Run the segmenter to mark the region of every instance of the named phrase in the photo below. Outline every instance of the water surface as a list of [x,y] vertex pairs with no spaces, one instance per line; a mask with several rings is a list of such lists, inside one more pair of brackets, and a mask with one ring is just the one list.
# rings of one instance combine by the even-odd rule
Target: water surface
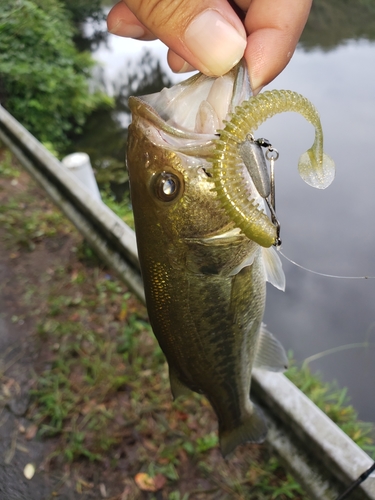
[[[375,44],[365,41],[352,41],[329,52],[317,50],[309,52],[298,50],[289,66],[268,88],[286,88],[298,91],[310,99],[319,110],[324,130],[325,150],[336,162],[337,173],[333,184],[324,191],[315,190],[304,184],[298,175],[296,167],[299,154],[309,147],[313,139],[313,129],[300,118],[290,114],[270,120],[261,130],[281,150],[277,168],[277,209],[282,225],[283,252],[294,260],[311,269],[332,274],[356,276],[375,275],[374,243],[375,239],[374,210],[375,160],[372,154],[371,142],[375,134],[374,112],[375,108],[374,80],[375,76]],[[265,319],[271,331],[275,332],[287,348],[293,349],[296,358],[300,361],[319,352],[349,344],[368,342],[373,345],[339,351],[311,362],[312,369],[321,371],[326,380],[337,379],[340,385],[348,387],[351,400],[363,419],[375,421],[375,403],[372,397],[371,381],[375,379],[375,280],[349,280],[320,277],[299,269],[284,260],[284,267],[287,278],[287,291],[283,294],[270,289]]]

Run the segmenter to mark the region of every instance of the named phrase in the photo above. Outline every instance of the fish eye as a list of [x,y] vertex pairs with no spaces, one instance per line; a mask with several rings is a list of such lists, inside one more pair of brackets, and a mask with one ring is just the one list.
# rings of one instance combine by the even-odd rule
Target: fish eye
[[172,173],[167,172],[163,171],[158,175],[154,181],[154,190],[157,197],[162,201],[168,202],[173,200],[180,194],[181,190],[181,182],[178,176]]

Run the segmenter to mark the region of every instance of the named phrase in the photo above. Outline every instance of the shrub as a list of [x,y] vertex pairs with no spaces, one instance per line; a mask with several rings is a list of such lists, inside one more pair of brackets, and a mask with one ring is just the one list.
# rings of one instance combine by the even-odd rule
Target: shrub
[[89,113],[101,104],[111,105],[111,99],[99,92],[93,93],[89,91],[88,77],[94,63],[89,53],[78,53],[72,41],[74,33],[68,14],[58,0],[7,0],[0,13],[0,92],[4,106],[33,134],[42,142],[51,143],[60,152],[68,142],[67,133],[78,131]]

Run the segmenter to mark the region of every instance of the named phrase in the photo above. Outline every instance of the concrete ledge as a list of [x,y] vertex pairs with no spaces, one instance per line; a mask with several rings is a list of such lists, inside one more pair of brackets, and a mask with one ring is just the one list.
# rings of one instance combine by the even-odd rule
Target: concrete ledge
[[[278,417],[271,428],[269,439],[283,459],[288,461],[300,481],[313,498],[328,499],[337,498],[339,491],[343,492],[343,485],[348,486],[373,464],[373,460],[360,448],[322,411],[289,380],[283,374],[269,372],[257,369],[253,373],[253,391],[255,398],[259,400],[267,413]],[[356,493],[351,494],[350,499],[369,499],[375,498],[375,474],[372,474],[361,486]],[[290,438],[284,444],[280,433],[281,428]],[[307,473],[306,465],[311,470]]]

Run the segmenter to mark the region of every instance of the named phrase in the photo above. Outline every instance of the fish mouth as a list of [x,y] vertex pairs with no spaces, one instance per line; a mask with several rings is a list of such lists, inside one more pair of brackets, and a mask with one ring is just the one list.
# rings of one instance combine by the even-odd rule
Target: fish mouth
[[139,125],[147,129],[148,137],[156,144],[170,147],[179,151],[190,155],[203,157],[208,155],[212,152],[213,142],[217,137],[219,130],[223,128],[225,120],[229,118],[237,106],[252,95],[249,77],[245,62],[241,61],[230,71],[221,77],[209,77],[200,73],[170,88],[164,88],[161,92],[139,97],[130,97],[129,104],[133,116],[137,116],[140,121]]

